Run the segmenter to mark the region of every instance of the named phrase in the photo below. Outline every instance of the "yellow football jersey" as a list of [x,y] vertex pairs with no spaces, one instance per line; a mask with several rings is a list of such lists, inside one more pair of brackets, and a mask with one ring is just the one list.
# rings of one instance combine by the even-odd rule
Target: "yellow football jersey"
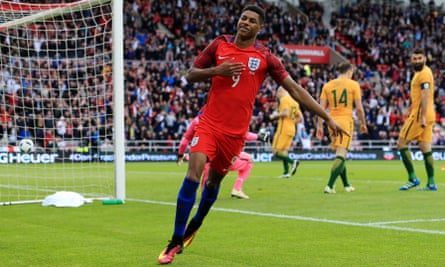
[[426,113],[426,120],[429,122],[435,120],[434,99],[434,90],[435,92],[434,84],[434,80],[433,75],[431,69],[426,65],[420,72],[416,72],[411,82],[410,94],[411,104],[410,113],[410,117],[414,117],[417,121],[420,117],[420,113],[421,95],[422,90],[430,90]]
[[281,97],[279,101],[279,103],[278,112],[282,112],[287,109],[289,111],[289,115],[286,117],[280,118],[277,129],[283,133],[287,134],[288,135],[295,135],[296,125],[297,119],[301,117],[302,116],[300,108],[298,103],[289,95],[284,95],[286,96]]
[[359,84],[355,81],[350,79],[344,78],[338,78],[328,82],[323,86],[322,91],[320,98],[326,100],[330,111],[330,115],[334,118],[345,117],[353,119],[352,118],[355,99],[361,99],[361,90]]

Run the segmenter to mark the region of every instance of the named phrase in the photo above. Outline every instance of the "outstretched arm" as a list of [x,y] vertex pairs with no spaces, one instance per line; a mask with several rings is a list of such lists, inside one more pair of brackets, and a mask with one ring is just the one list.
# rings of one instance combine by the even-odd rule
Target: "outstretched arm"
[[258,136],[257,134],[252,132],[248,132],[246,135],[245,140],[248,141],[253,141],[258,140]]
[[266,142],[266,143],[270,141],[270,132],[264,129],[263,129],[258,132],[259,133],[248,132],[245,137],[245,140],[248,141],[253,141],[258,140],[262,142]]

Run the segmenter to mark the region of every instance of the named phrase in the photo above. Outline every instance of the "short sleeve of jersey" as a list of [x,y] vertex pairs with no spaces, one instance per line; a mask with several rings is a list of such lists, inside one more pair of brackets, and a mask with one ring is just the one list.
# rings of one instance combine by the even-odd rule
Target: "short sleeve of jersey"
[[433,84],[432,77],[433,77],[431,72],[429,68],[424,68],[426,69],[419,73],[418,82],[419,80],[419,86],[421,90],[430,89],[432,89],[431,88]]
[[289,98],[287,97],[283,97],[278,101],[280,101],[279,104],[279,111],[280,113],[284,111],[285,110],[286,110],[290,111],[291,109],[291,103]]
[[303,114],[300,108],[300,106],[298,102],[296,102],[297,112],[297,116],[301,118],[303,117]]
[[279,84],[289,75],[284,66],[281,62],[277,57],[270,53],[269,53],[267,57],[267,62],[269,75]]
[[320,100],[321,99],[327,100],[326,91],[326,87],[325,89],[326,86],[327,85],[323,86],[322,91],[320,96]]
[[207,68],[216,65],[215,58],[215,54],[219,44],[222,42],[226,42],[227,40],[227,36],[223,35],[214,39],[198,56],[195,60],[193,64],[196,68]]
[[354,89],[354,97],[353,95],[354,100],[361,100],[361,90],[360,86],[357,82],[353,81],[352,81],[354,84],[353,91]]
[[423,75],[419,78],[421,78],[420,85],[420,89],[422,90],[426,89],[430,89],[431,86],[429,81],[428,80],[424,78],[427,75]]
[[428,89],[430,88],[430,86],[429,82],[423,82],[425,83],[421,83],[420,86],[421,90]]

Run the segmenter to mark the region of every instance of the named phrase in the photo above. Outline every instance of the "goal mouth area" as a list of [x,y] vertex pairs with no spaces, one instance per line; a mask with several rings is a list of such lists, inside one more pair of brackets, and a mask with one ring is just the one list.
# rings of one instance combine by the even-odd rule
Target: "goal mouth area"
[[[114,71],[116,41],[120,38],[113,38],[114,32],[123,32],[114,28],[116,23],[111,23],[119,16],[112,9],[123,11],[123,8],[117,8],[112,0],[100,0],[64,1],[60,0],[63,4],[37,4],[0,1],[0,50],[3,54],[0,58],[0,89],[2,93],[0,100],[0,200],[0,206],[41,202],[48,195],[61,191],[76,192],[86,197],[96,199],[120,198],[125,199],[125,149],[123,140],[116,146],[116,140],[124,139],[124,135],[116,137],[113,131],[116,127],[114,111],[123,114],[123,86],[116,86],[114,79],[118,76],[123,82],[123,71]],[[33,145],[30,151],[20,150],[20,141],[28,138],[32,140]],[[118,132],[123,132],[123,123]],[[117,153],[115,147],[121,148]]]

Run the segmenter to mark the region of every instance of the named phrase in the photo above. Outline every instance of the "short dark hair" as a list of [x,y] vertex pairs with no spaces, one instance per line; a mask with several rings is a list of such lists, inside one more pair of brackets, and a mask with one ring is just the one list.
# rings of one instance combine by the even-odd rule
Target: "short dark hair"
[[350,70],[351,69],[353,69],[353,65],[351,63],[347,61],[343,61],[343,62],[338,63],[337,67],[337,71],[341,74],[343,74]]
[[246,11],[252,11],[258,14],[260,18],[260,23],[263,24],[265,20],[265,13],[264,9],[256,5],[247,5],[247,6],[243,8],[242,13]]
[[413,50],[413,54],[420,54],[425,55],[425,51],[421,48],[416,48]]

